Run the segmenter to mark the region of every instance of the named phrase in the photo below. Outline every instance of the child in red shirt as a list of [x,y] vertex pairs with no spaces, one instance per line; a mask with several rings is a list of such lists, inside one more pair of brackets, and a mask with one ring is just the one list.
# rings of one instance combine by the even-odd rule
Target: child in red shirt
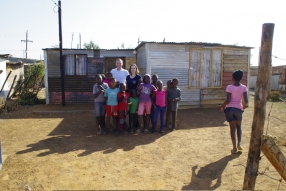
[[119,136],[122,136],[123,131],[125,124],[125,119],[127,114],[128,104],[128,100],[130,96],[130,94],[126,92],[126,84],[124,83],[120,83],[120,92],[118,94],[118,115],[119,121],[118,128]]

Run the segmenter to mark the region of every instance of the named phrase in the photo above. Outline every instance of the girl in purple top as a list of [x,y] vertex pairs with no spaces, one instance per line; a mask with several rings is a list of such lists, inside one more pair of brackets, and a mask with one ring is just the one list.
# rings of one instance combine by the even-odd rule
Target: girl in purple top
[[[242,150],[241,144],[242,130],[241,128],[242,114],[246,104],[248,103],[247,91],[247,87],[246,86],[241,84],[240,82],[243,76],[243,71],[240,70],[233,72],[232,76],[233,84],[227,86],[226,90],[227,94],[227,97],[224,103],[219,107],[222,112],[223,109],[226,116],[227,121],[229,122],[231,139],[232,140],[233,148],[231,151],[233,154],[238,152],[236,151],[238,150]],[[238,143],[236,147],[236,130],[237,132]],[[244,100],[244,102],[242,102],[242,97]]]
[[155,132],[157,121],[158,115],[160,111],[160,133],[164,133],[164,117],[166,110],[166,90],[163,89],[163,82],[161,81],[157,81],[156,86],[157,86],[157,90],[154,90],[153,96],[152,94],[152,100],[154,100],[153,98],[157,98],[155,99],[155,104],[153,101],[154,110],[154,114],[152,124],[152,133],[156,133]]
[[[148,74],[146,74],[143,78],[143,83],[140,84],[137,91],[137,95],[139,95],[138,117],[139,128],[137,131],[138,134],[140,131],[140,130],[144,132],[144,133],[148,133],[148,129],[150,121],[151,107],[152,105],[151,96],[153,92],[156,88],[152,85],[150,83],[151,76]],[[143,114],[145,109],[146,115],[145,121],[146,127],[143,128],[142,130]]]

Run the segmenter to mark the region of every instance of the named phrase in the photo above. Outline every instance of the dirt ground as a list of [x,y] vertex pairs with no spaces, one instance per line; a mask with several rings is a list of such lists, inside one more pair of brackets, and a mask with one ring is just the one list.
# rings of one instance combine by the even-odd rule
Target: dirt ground
[[[234,190],[242,188],[250,138],[251,127],[253,118],[253,97],[250,95],[250,106],[245,110],[243,122],[243,153],[231,154],[231,143],[228,126],[224,114],[217,109],[186,109],[178,111],[178,127],[176,131],[168,131],[163,135],[157,134],[141,134],[137,135],[125,133],[122,137],[118,137],[113,134],[101,135],[96,135],[95,124],[92,111],[94,105],[68,105],[64,107],[60,105],[46,105],[22,106],[9,113],[1,113],[0,118],[0,135],[2,139],[2,149],[4,161],[0,176],[0,190],[24,190],[24,185],[29,185],[32,190],[147,190]],[[282,102],[267,102],[267,116],[272,105],[269,121],[267,133],[277,137],[285,142],[286,130],[286,104]],[[258,171],[265,174],[258,175],[255,189],[260,190],[269,190],[286,189],[286,182],[279,183],[280,176],[266,158],[262,157]],[[74,111],[87,110],[83,113],[42,114],[38,115],[32,112],[37,111]],[[281,143],[280,147],[285,154],[286,149]],[[268,117],[264,131],[266,133]]]

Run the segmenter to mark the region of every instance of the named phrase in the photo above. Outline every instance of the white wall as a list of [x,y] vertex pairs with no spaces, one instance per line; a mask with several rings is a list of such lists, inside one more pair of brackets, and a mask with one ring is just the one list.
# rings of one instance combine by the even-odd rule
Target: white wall
[[[279,76],[281,75],[273,75],[271,78],[271,90],[279,90],[279,84],[278,86]],[[250,76],[249,85],[248,89],[249,88],[255,88],[256,84],[257,76]]]
[[[5,59],[1,58],[0,59],[0,70],[4,70],[3,71],[0,75],[0,91],[3,85],[7,75],[6,68],[6,63]],[[0,94],[0,97],[4,97],[4,99],[5,101],[9,90],[7,82],[4,87],[4,88]]]

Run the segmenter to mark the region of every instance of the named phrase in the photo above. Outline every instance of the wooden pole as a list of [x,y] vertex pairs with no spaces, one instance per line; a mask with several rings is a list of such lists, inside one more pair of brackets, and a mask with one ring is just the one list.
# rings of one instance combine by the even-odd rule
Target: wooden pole
[[266,103],[268,94],[271,66],[272,44],[274,29],[274,23],[265,23],[262,27],[261,47],[260,52],[259,61],[258,74],[256,84],[254,100],[254,111],[252,127],[250,143],[248,154],[248,158],[245,173],[243,187],[244,190],[254,190],[256,180],[258,173],[259,164],[263,134],[265,118],[266,114]]
[[15,75],[13,81],[12,85],[9,91],[7,96],[6,101],[9,99],[9,96],[13,88],[15,81],[17,77],[17,75]]
[[0,94],[4,88],[5,84],[9,77],[12,72],[13,71],[10,71],[6,78],[0,91]]

